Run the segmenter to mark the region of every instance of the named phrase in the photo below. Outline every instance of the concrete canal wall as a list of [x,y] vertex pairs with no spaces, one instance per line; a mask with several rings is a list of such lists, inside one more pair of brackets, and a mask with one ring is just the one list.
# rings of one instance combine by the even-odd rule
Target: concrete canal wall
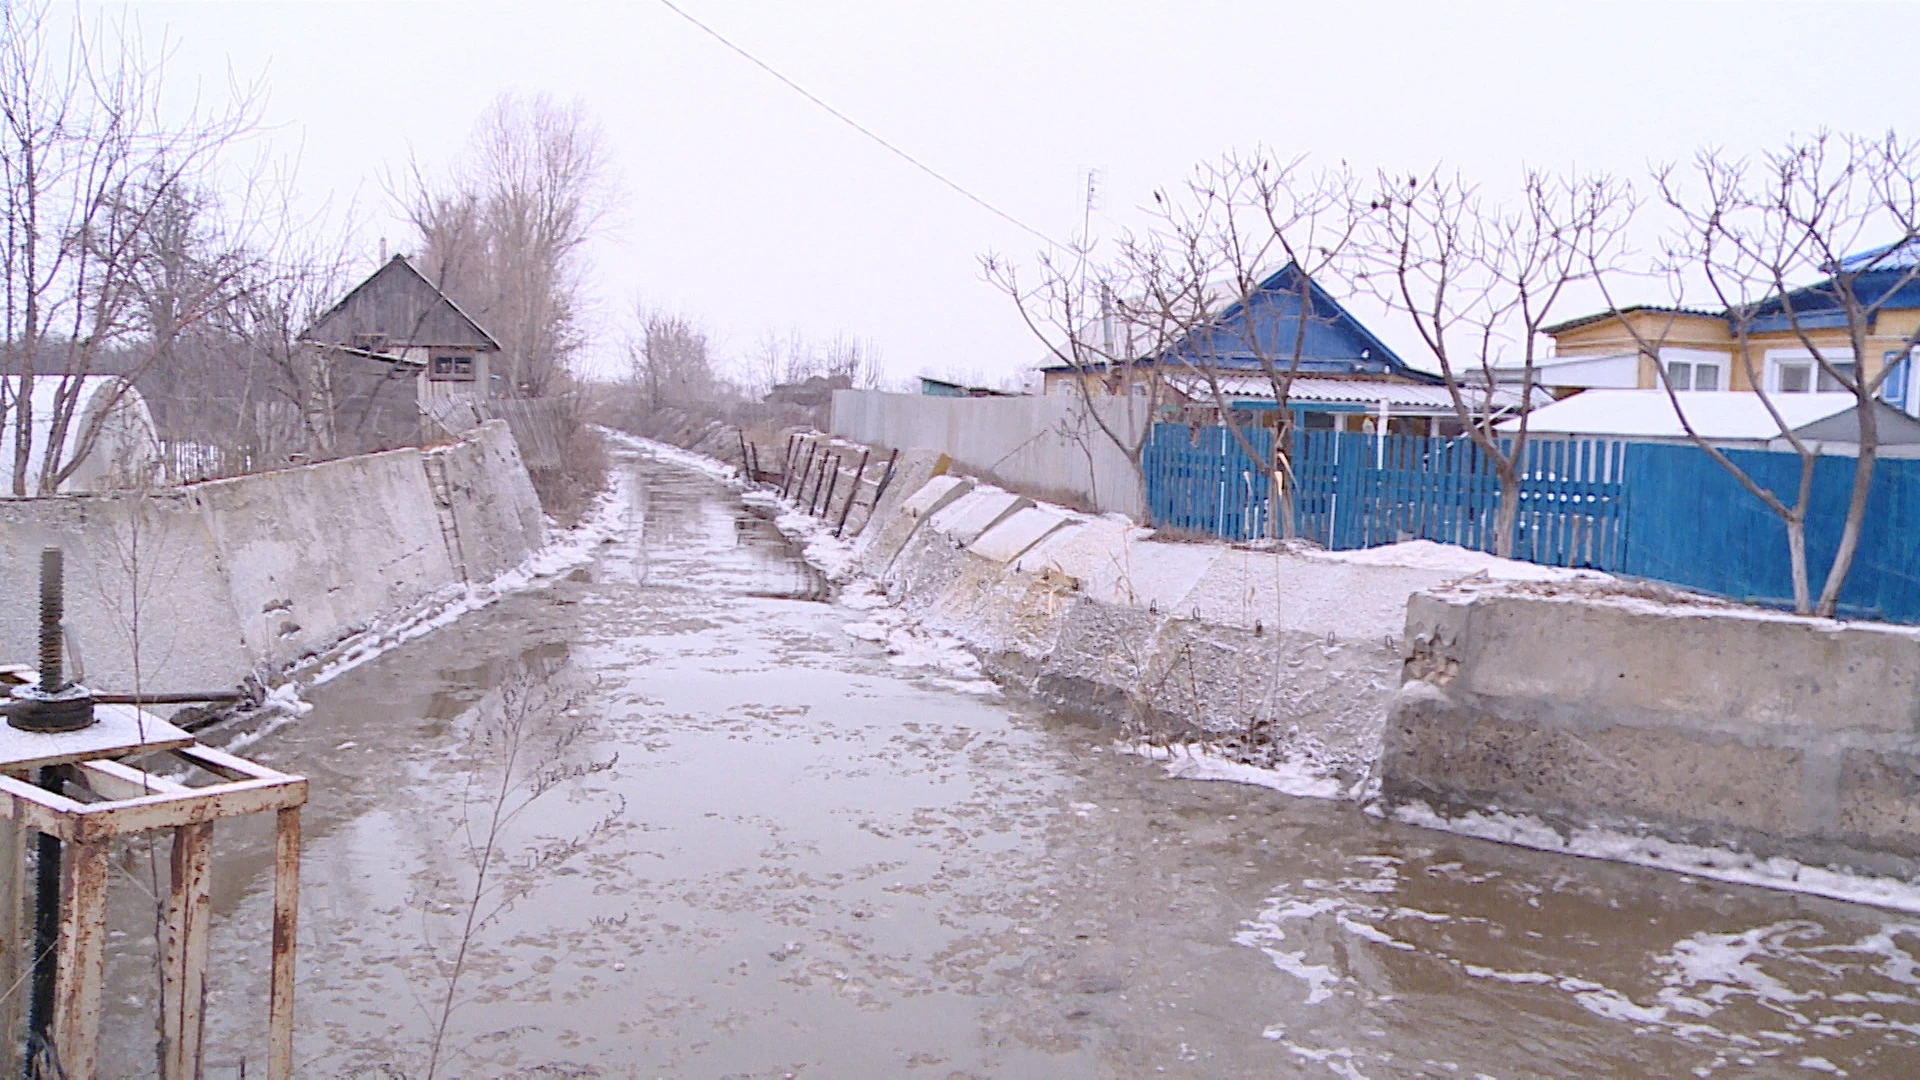
[[454,445],[426,450],[404,449],[183,487],[143,496],[103,494],[0,501],[0,657],[30,662],[36,651],[38,551],[59,544],[67,555],[68,622],[90,685],[103,690],[132,690],[137,639],[140,686],[149,691],[224,688],[330,647],[374,620],[455,596],[517,564],[543,543],[544,519],[506,424],[495,420]]
[[[1199,735],[1245,758],[1326,779],[1326,790],[1359,794],[1370,777],[1385,810],[1418,806],[1443,818],[1497,812],[1532,816],[1555,830],[1593,829],[1901,878],[1920,876],[1920,629],[1795,617],[1706,600],[1662,588],[1486,561],[1480,573],[1411,544],[1403,557],[1388,549],[1355,555],[1161,542],[1123,518],[1066,513],[960,475],[938,475],[877,516],[858,542],[862,569],[882,581],[916,621],[965,641],[995,677],[1064,709],[1123,719],[1147,734]],[[1541,580],[1497,580],[1538,571]]]
[[1463,583],[1415,595],[1408,608],[1406,684],[1394,700],[1378,773],[1388,804],[1424,803],[1444,816],[1491,809],[1536,815],[1565,828],[1600,826],[1697,845],[1730,846],[1758,855],[1908,877],[1920,870],[1920,629],[1797,617],[1727,605],[1634,595],[1631,591]]
[[1147,733],[1242,740],[1269,758],[1349,787],[1364,779],[1379,750],[1386,712],[1400,680],[1406,597],[1460,575],[1460,570],[1358,563],[1324,553],[1238,550],[1219,545],[1160,542],[1122,517],[1078,515],[1035,505],[1030,499],[956,475],[940,475],[877,516],[858,542],[862,569],[883,582],[920,624],[955,635],[974,649],[994,675],[1063,709],[1127,719]]

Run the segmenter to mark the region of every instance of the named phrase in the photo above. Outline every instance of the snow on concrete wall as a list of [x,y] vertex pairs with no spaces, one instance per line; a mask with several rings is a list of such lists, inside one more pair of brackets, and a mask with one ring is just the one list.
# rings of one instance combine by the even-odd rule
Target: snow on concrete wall
[[1733,606],[1649,596],[1646,588],[1468,583],[1422,593],[1409,603],[1407,681],[1395,700],[1380,771],[1384,799],[1450,816],[1489,810],[1537,814],[1562,827],[1623,828],[1686,844],[1732,845],[1760,856],[1910,877],[1920,870],[1920,629],[1813,619]]
[[[863,570],[882,579],[914,619],[954,635],[982,654],[994,674],[1065,708],[1128,718],[1143,730],[1219,735],[1255,732],[1284,757],[1350,785],[1365,775],[1375,758],[1403,661],[1399,641],[1408,595],[1461,576],[1449,566],[1367,565],[1309,553],[1261,552],[1151,540],[1151,532],[1117,517],[1089,517],[1036,507],[1000,514],[1014,504],[1004,491],[946,476],[921,488],[871,531],[863,549]],[[985,517],[998,520],[976,535],[971,528]]]
[[[1145,508],[1138,474],[1129,458],[1086,412],[1088,406],[1074,395],[989,398],[951,398],[840,389],[834,393],[830,429],[834,435],[885,448],[932,447],[950,456],[959,469],[1038,498],[1145,519]],[[1147,419],[1145,398],[1118,397],[1096,401],[1102,420],[1129,441],[1137,440]]]
[[[276,668],[332,645],[380,616],[397,614],[457,593],[523,560],[541,541],[539,507],[510,439],[490,425],[459,445],[430,453],[405,449],[189,486],[148,495],[79,495],[0,501],[0,657],[30,662],[35,655],[39,550],[57,544],[67,553],[68,624],[92,686],[102,690],[131,690],[135,682],[133,641],[139,640],[139,684],[150,692],[233,687],[258,670]],[[466,505],[443,517],[427,467],[433,459]]]

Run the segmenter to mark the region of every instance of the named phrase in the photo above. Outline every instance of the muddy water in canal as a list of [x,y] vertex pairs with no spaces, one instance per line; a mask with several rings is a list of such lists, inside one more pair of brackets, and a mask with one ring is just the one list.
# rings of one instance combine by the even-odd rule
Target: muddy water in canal
[[[448,1077],[1403,1077],[1920,1075],[1920,918],[1473,841],[1382,822],[1345,803],[1293,799],[1259,788],[1168,780],[1157,765],[1115,752],[1112,731],[1059,718],[1006,697],[958,693],[941,673],[903,668],[841,629],[861,616],[822,601],[819,579],[727,488],[677,467],[623,459],[632,505],[626,528],[571,580],[505,600],[308,692],[314,711],[250,747],[252,756],[311,778],[300,929],[298,1075],[423,1077],[435,1029],[446,1019],[436,1073]],[[262,1073],[268,840],[254,825],[222,825],[209,1076]],[[121,1074],[149,1074],[151,1037],[131,1006],[146,978],[134,930],[114,971],[124,1020],[110,1038]],[[474,905],[476,849],[494,847],[486,890]],[[500,793],[519,816],[490,829]]]

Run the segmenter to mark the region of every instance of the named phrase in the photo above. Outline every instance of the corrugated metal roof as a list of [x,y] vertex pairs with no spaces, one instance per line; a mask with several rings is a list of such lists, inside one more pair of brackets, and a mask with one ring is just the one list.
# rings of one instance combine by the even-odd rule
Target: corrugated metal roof
[[[1453,415],[1453,399],[1445,386],[1355,379],[1294,378],[1288,389],[1288,401],[1295,405],[1327,404],[1377,406],[1384,401],[1389,411],[1403,415]],[[1274,401],[1273,387],[1268,377],[1220,377],[1220,392],[1231,399],[1242,401]],[[1213,390],[1204,376],[1175,376],[1168,381],[1189,398],[1203,402],[1212,400]],[[1492,392],[1490,412],[1518,410],[1522,399],[1517,388],[1498,387]],[[1462,398],[1477,412],[1488,408],[1487,390],[1477,387],[1461,387]],[[1536,409],[1553,399],[1545,390],[1535,388]]]
[[1615,310],[1609,310],[1578,317],[1541,328],[1540,332],[1549,336],[1557,335],[1621,315],[1642,313],[1714,318],[1725,318],[1723,312],[1655,305],[1631,305]]
[[[1534,411],[1527,421],[1530,433],[1685,439],[1688,435],[1665,389],[1608,390],[1588,390]],[[1709,440],[1764,441],[1782,437],[1781,429],[1759,394],[1739,391],[1690,391],[1675,395],[1696,433]],[[1790,429],[1796,431],[1854,408],[1855,396],[1845,392],[1771,394],[1771,400]],[[1500,423],[1502,431],[1518,430],[1518,418]]]

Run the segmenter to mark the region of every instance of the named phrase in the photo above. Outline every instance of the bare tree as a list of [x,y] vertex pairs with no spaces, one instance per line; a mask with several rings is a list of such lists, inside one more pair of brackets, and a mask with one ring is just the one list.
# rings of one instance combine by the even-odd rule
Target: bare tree
[[[1616,264],[1635,200],[1629,187],[1603,174],[1568,180],[1529,170],[1516,206],[1490,205],[1474,186],[1436,170],[1424,177],[1397,178],[1382,174],[1370,205],[1369,228],[1361,249],[1363,277],[1389,307],[1406,317],[1438,362],[1458,422],[1494,469],[1501,492],[1494,530],[1494,551],[1502,557],[1513,556],[1541,328],[1549,323],[1568,287]],[[1511,435],[1497,429],[1503,417],[1493,406],[1498,384],[1518,369],[1518,421]]]
[[688,409],[713,402],[717,380],[706,332],[685,315],[657,310],[647,310],[636,304],[635,318],[639,325],[639,332],[626,345],[632,377],[643,391],[649,410],[671,407]]
[[[164,357],[173,342],[230,298],[250,265],[242,246],[180,233],[206,218],[193,212],[196,182],[224,146],[251,126],[256,109],[245,95],[223,110],[171,119],[163,111],[161,68],[140,53],[133,34],[77,15],[69,33],[56,33],[44,3],[0,7],[0,192],[6,219],[0,250],[5,310],[0,372],[13,376],[0,406],[0,422],[13,424],[12,494],[52,493],[78,468],[138,374]],[[119,369],[105,394],[82,404],[83,378],[98,371],[113,353]],[[189,245],[203,253],[191,268],[176,257]],[[53,389],[43,397],[35,388],[42,379]]]
[[[1858,549],[1878,448],[1877,401],[1888,379],[1920,345],[1920,326],[1885,334],[1879,316],[1893,304],[1911,305],[1905,292],[1920,279],[1920,148],[1890,132],[1876,139],[1822,132],[1751,161],[1708,150],[1697,154],[1689,171],[1668,164],[1654,175],[1661,200],[1678,221],[1658,269],[1668,277],[1678,308],[1691,281],[1723,311],[1739,371],[1800,463],[1792,502],[1767,487],[1695,429],[1662,354],[1680,313],[1639,320],[1615,302],[1616,274],[1593,261],[1608,308],[1655,370],[1688,437],[1783,522],[1787,534],[1795,609],[1832,618]],[[1766,370],[1765,348],[1783,344],[1800,347],[1812,363],[1805,389],[1828,388],[1853,394],[1859,441],[1840,541],[1816,601],[1812,594],[1805,535],[1820,447],[1804,440],[1781,411]]]
[[609,167],[604,136],[578,101],[563,106],[544,94],[525,99],[510,94],[498,98],[476,127],[466,160],[455,167],[448,183],[436,186],[416,163],[412,167],[403,201],[421,242],[420,267],[439,287],[472,314],[500,341],[509,395],[538,397],[562,388],[570,360],[583,344],[584,247],[605,230],[610,202]]
[[[1315,300],[1315,281],[1329,278],[1348,255],[1359,222],[1353,177],[1343,168],[1313,173],[1305,169],[1303,157],[1280,162],[1263,153],[1248,157],[1233,155],[1195,170],[1183,200],[1160,191],[1154,194],[1153,228],[1122,243],[1122,256],[1138,294],[1121,300],[1131,324],[1156,326],[1156,336],[1176,342],[1171,360],[1191,386],[1203,387],[1217,417],[1249,460],[1259,463],[1272,480],[1273,520],[1283,538],[1296,535],[1292,511],[1290,454],[1293,426],[1289,397],[1307,354],[1310,328],[1331,318]],[[1271,400],[1274,441],[1270,459],[1251,440],[1253,426],[1234,406],[1237,382],[1252,377],[1264,381]],[[1277,282],[1294,305],[1291,312],[1273,308],[1280,299]]]
[[1177,333],[1173,325],[1121,300],[1134,292],[1126,261],[1102,265],[1092,259],[1096,244],[1083,236],[1067,247],[1039,252],[1032,275],[1026,275],[1008,258],[990,254],[981,260],[987,279],[1011,299],[1026,326],[1043,343],[1056,364],[1068,370],[1078,407],[1059,434],[1079,444],[1092,460],[1093,446],[1102,440],[1114,446],[1132,466],[1140,505],[1146,505],[1145,449],[1151,439],[1153,422],[1171,395],[1167,374]]

